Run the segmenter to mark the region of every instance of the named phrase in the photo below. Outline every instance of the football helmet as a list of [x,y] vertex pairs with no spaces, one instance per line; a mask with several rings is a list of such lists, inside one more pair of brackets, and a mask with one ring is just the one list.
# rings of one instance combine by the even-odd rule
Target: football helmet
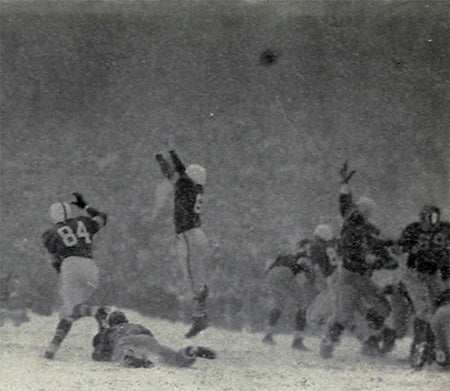
[[206,170],[201,166],[197,164],[192,164],[188,166],[186,170],[186,174],[197,184],[204,186],[206,183]]
[[50,218],[52,222],[56,224],[56,223],[63,222],[72,217],[72,212],[69,204],[65,202],[59,202],[51,205],[49,211]]
[[321,224],[316,227],[316,228],[313,235],[325,241],[330,241],[334,238],[333,232],[330,226],[326,224]]
[[423,223],[427,223],[433,225],[437,225],[440,221],[440,215],[441,213],[439,208],[435,206],[431,205],[426,205],[422,207],[422,208],[419,215],[420,219]]

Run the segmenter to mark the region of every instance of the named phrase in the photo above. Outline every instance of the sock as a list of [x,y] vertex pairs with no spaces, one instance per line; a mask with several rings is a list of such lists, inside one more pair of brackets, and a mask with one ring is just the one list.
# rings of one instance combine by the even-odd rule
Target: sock
[[341,324],[336,322],[329,328],[328,332],[328,336],[331,342],[336,343],[338,342],[342,333],[344,329],[344,328]]
[[204,287],[202,291],[195,297],[194,298],[194,307],[193,316],[197,316],[198,317],[202,316],[206,314],[207,300],[209,293],[208,287],[205,284]]
[[61,319],[57,326],[54,336],[50,344],[56,346],[54,347],[59,347],[62,342],[66,337],[71,329],[73,323],[70,319],[66,318],[62,318],[64,319]]
[[306,325],[306,312],[303,310],[298,310],[296,314],[295,321],[295,330],[298,331],[302,331],[305,329]]

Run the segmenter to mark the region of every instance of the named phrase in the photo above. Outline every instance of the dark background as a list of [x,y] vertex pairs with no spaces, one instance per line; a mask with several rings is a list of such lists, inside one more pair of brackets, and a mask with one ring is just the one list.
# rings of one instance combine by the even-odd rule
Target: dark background
[[[162,149],[164,140],[171,133],[183,161],[203,164],[208,171],[203,227],[215,247],[210,267],[213,288],[212,315],[214,323],[223,326],[261,328],[268,311],[268,297],[263,274],[266,263],[281,249],[299,237],[310,236],[318,222],[329,222],[338,229],[337,193],[339,185],[338,170],[345,158],[358,171],[352,183],[355,194],[373,197],[378,206],[374,220],[386,235],[396,238],[405,225],[415,219],[423,203],[434,203],[449,212],[449,5],[447,1],[203,1],[5,2],[1,6],[1,270],[19,272],[26,303],[37,312],[45,313],[54,304],[56,277],[41,242],[41,234],[50,226],[47,209],[54,202],[68,199],[73,191],[83,192],[90,204],[109,213],[109,225],[97,237],[96,253],[103,278],[96,300],[135,308],[144,313],[174,319],[180,318],[174,287],[176,280],[170,248],[174,238],[171,199],[151,225],[148,220],[161,174],[153,156]],[[258,62],[260,53],[269,48],[277,53],[279,61],[267,67]]]

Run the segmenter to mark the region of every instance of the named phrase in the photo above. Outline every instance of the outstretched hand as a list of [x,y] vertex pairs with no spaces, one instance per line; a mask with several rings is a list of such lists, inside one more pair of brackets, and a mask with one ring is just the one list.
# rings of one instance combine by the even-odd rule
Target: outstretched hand
[[343,165],[339,173],[342,179],[342,183],[348,183],[352,177],[356,172],[356,170],[353,170],[349,172],[348,167],[348,161],[346,160]]
[[71,204],[75,205],[81,209],[83,209],[85,208],[87,204],[84,199],[82,195],[80,193],[74,192],[73,195],[75,197],[75,201],[72,201]]
[[175,149],[174,137],[170,134],[168,134],[165,138],[164,142],[166,149],[170,151]]

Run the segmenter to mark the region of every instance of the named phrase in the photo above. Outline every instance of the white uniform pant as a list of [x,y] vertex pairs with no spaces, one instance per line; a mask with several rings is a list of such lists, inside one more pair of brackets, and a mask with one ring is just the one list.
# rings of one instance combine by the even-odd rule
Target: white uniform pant
[[210,248],[208,239],[201,228],[195,228],[177,235],[177,257],[184,275],[185,284],[190,292],[195,297],[202,291],[207,283],[207,274],[206,261],[209,255]]
[[433,302],[446,287],[439,275],[431,275],[419,272],[414,269],[408,268],[403,275],[402,280],[410,297],[413,304],[415,316],[419,319],[430,322],[434,312]]
[[60,309],[60,319],[71,316],[73,312],[74,307],[79,304],[85,303],[97,289],[99,282],[99,271],[94,261],[90,258],[78,257],[73,256],[65,258],[61,266],[58,288],[59,288],[59,294],[62,300],[62,306]]

